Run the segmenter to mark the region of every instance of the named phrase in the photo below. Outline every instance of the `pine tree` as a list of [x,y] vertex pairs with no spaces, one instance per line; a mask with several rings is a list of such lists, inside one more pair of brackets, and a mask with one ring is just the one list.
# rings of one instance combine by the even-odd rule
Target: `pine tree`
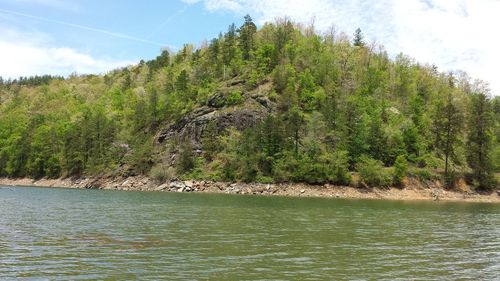
[[353,44],[354,46],[361,47],[365,46],[364,37],[360,28],[357,28],[355,31],[354,35]]
[[212,161],[214,156],[217,151],[218,146],[217,131],[217,127],[215,121],[211,120],[210,120],[203,131],[202,136],[203,154],[204,158],[208,161]]
[[[434,141],[437,151],[443,154],[445,159],[444,176],[446,185],[451,185],[451,179],[449,173],[450,158],[452,160],[456,159],[456,147],[460,144],[461,138],[460,140],[461,135],[463,116],[453,99],[451,89],[449,89],[446,102],[439,102],[436,107],[433,125],[433,129],[435,137],[435,141]],[[450,79],[450,87],[452,83]]]
[[245,20],[244,24],[240,27],[239,31],[240,35],[240,40],[241,48],[243,52],[243,58],[248,61],[251,57],[251,53],[254,48],[255,43],[254,40],[254,36],[257,30],[256,26],[253,22],[251,17],[247,14],[244,18]]
[[488,97],[482,93],[474,93],[471,97],[466,148],[467,146],[467,161],[472,171],[472,178],[476,181],[479,188],[484,189],[490,188],[494,184],[493,165],[491,159],[493,117],[490,103]]
[[179,91],[183,92],[187,90],[188,86],[188,82],[189,78],[186,70],[182,70],[177,78],[176,85],[176,89]]
[[224,36],[223,51],[222,56],[223,54],[223,61],[225,65],[229,65],[235,56],[236,52],[236,44],[237,36],[236,27],[234,23],[229,26],[227,33]]
[[293,107],[295,108],[290,109],[286,117],[287,117],[287,127],[291,134],[291,138],[293,139],[294,149],[294,150],[296,157],[298,154],[299,147],[301,140],[301,132],[302,128],[304,125],[304,118],[302,113],[297,107]]

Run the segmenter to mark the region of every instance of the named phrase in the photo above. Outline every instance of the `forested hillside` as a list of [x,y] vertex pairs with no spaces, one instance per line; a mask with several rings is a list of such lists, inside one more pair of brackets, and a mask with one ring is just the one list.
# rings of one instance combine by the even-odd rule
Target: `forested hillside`
[[101,75],[73,75],[67,78],[49,76],[25,78],[12,81],[0,80],[0,177],[33,177],[34,178],[105,175],[118,176],[145,174],[161,181],[177,177],[220,181],[332,183],[377,186],[401,185],[409,177],[426,180],[441,180],[451,188],[460,178],[480,189],[498,188],[494,173],[500,172],[500,98],[491,95],[485,83],[471,80],[465,73],[441,73],[433,65],[422,65],[401,53],[392,60],[382,46],[366,43],[359,28],[352,38],[333,31],[319,35],[312,26],[300,26],[285,18],[264,25],[258,30],[248,15],[241,26],[231,25],[226,32],[198,47],[187,44],[177,52],[163,51],[156,59]]

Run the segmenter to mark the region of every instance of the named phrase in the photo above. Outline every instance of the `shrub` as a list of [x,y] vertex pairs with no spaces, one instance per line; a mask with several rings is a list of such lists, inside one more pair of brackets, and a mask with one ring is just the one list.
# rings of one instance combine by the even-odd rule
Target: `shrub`
[[330,182],[340,185],[349,185],[351,182],[351,176],[349,172],[348,153],[347,151],[338,150],[333,153],[327,155],[328,159],[330,174]]
[[403,155],[399,155],[396,159],[394,166],[393,175],[393,183],[397,185],[401,185],[403,178],[407,175],[408,169],[408,163],[405,156]]
[[158,183],[162,183],[171,179],[175,178],[176,174],[176,172],[174,168],[170,166],[168,166],[162,163],[161,163],[152,167],[149,174],[152,179]]
[[366,156],[361,156],[356,166],[357,171],[359,172],[360,180],[362,182],[369,186],[389,186],[391,183],[391,177],[389,173],[384,169],[382,162]]
[[187,172],[183,175],[182,174],[181,179],[186,180],[203,180],[210,179],[211,176],[204,168],[206,164],[206,160],[202,157],[197,157],[193,156],[193,164],[194,162],[193,168],[192,168]]
[[283,153],[282,157],[277,160],[273,163],[273,175],[276,182],[296,181],[300,178],[299,171],[300,163],[295,157],[293,153],[287,151]]
[[178,159],[177,166],[177,172],[180,176],[181,175],[190,171],[195,167],[195,159],[194,154],[192,150],[192,147],[189,140],[185,140],[184,144],[181,147]]
[[413,167],[409,170],[409,174],[416,177],[418,179],[422,181],[426,181],[439,179],[440,177],[439,175],[434,173],[430,170],[427,168],[421,168]]
[[230,92],[227,96],[226,101],[226,105],[236,105],[241,103],[243,99],[240,91],[235,90],[235,91]]
[[442,167],[444,164],[443,160],[440,159],[429,153],[427,153],[417,158],[416,161],[417,165],[422,168],[425,167],[433,168],[435,169],[439,167]]

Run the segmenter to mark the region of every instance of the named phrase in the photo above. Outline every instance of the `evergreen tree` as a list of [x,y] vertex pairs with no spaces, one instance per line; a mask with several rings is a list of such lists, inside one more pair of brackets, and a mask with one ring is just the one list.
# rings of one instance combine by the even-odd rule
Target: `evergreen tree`
[[467,161],[472,171],[473,179],[477,182],[478,188],[485,189],[492,187],[494,183],[492,156],[492,140],[493,118],[490,101],[484,93],[476,93],[471,95],[471,101],[468,122],[467,143],[466,141],[467,153]]
[[217,127],[215,121],[211,120],[207,124],[202,134],[203,154],[203,155],[207,161],[212,161],[218,148]]
[[247,14],[244,18],[244,24],[240,27],[239,32],[240,36],[239,36],[241,48],[243,52],[243,57],[245,60],[249,60],[250,58],[255,45],[254,38],[257,28],[255,24],[253,22],[251,17]]
[[188,88],[188,83],[189,79],[188,74],[186,70],[182,70],[177,78],[176,84],[176,88],[178,91],[185,92]]
[[299,151],[299,147],[301,140],[301,131],[304,124],[304,118],[300,110],[296,107],[293,107],[287,114],[286,118],[288,130],[289,130],[291,134],[291,138],[293,139],[293,143],[295,155],[297,156]]
[[224,36],[223,50],[222,54],[223,60],[224,65],[228,66],[235,57],[236,53],[236,49],[237,31],[235,24],[234,23],[229,26],[227,33]]
[[353,41],[353,45],[357,47],[363,47],[365,46],[364,37],[362,32],[360,28],[357,28],[355,31]]
[[461,139],[463,116],[453,99],[452,91],[448,90],[447,98],[445,102],[439,102],[435,108],[435,113],[433,123],[433,127],[435,138],[434,143],[437,150],[444,155],[445,162],[444,173],[445,181],[447,185],[451,185],[452,181],[450,177],[449,170],[450,159],[452,160],[456,159],[456,148],[461,143]]

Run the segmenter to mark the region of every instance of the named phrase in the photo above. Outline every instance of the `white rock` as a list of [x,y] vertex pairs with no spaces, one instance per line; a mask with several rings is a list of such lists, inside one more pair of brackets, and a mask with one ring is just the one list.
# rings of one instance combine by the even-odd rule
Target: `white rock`
[[169,185],[169,186],[177,189],[181,188],[185,188],[187,186],[184,183],[175,181],[173,183],[172,181]]

